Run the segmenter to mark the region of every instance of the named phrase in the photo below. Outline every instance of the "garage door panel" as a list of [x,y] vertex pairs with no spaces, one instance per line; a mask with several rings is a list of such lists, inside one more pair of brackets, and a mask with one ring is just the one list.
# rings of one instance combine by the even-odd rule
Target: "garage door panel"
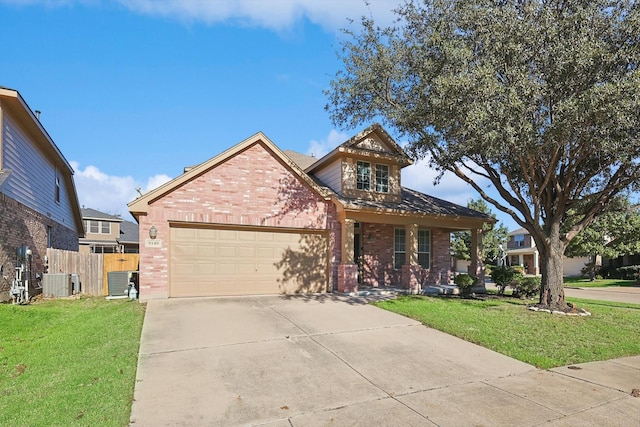
[[273,229],[256,230],[200,229],[171,228],[170,257],[171,296],[199,296],[261,294],[274,294],[304,292],[325,292],[328,281],[327,254],[327,239],[324,235],[304,233],[281,232]]
[[237,249],[236,253],[237,257],[242,258],[247,258],[254,259],[256,256],[256,248],[252,246],[238,246]]

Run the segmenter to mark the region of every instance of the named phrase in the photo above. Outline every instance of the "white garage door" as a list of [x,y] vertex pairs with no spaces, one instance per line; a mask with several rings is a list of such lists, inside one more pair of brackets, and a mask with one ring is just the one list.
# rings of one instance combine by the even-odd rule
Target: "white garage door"
[[249,229],[172,227],[170,235],[170,295],[174,297],[298,293],[324,292],[327,288],[328,280],[328,251],[326,234],[256,228]]

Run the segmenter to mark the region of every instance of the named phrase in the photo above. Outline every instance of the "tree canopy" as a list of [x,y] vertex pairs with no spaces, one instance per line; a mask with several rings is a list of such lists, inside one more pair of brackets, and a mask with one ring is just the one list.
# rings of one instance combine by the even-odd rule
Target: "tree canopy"
[[[346,31],[339,54],[344,62],[327,91],[327,108],[336,126],[353,127],[372,121],[381,121],[409,140],[412,154],[431,158],[431,166],[443,172],[449,170],[475,188],[483,198],[530,232],[541,256],[542,287],[539,305],[566,310],[562,279],[562,256],[570,241],[601,214],[618,194],[637,187],[640,176],[640,71],[640,8],[635,1],[585,0],[410,0],[396,10],[397,21],[393,27],[379,28],[372,19],[362,18],[361,32]],[[498,198],[479,182],[489,181]]]
[[611,202],[607,210],[600,215],[587,227],[578,234],[571,242],[566,251],[566,256],[593,256],[600,255],[607,258],[614,258],[626,254],[631,255],[640,253],[640,207],[632,204],[626,197],[620,197]]

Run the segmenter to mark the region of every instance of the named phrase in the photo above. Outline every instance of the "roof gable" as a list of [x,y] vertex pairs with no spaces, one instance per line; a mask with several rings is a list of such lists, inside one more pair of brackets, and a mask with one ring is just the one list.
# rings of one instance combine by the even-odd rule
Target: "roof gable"
[[359,156],[387,159],[398,163],[400,167],[406,167],[414,162],[407,154],[384,129],[380,124],[377,123],[370,126],[348,140],[341,144],[335,149],[305,169],[306,172],[311,172],[318,169],[331,162],[337,157],[346,154],[351,154]]
[[137,220],[138,215],[147,213],[150,204],[166,195],[179,187],[184,185],[211,170],[217,166],[222,164],[231,158],[255,145],[260,145],[267,151],[280,163],[295,175],[299,179],[324,199],[330,198],[330,193],[327,189],[320,186],[314,181],[295,163],[261,132],[259,132],[254,135],[214,157],[202,163],[192,167],[186,168],[183,174],[159,187],[146,193],[128,204],[129,210]]

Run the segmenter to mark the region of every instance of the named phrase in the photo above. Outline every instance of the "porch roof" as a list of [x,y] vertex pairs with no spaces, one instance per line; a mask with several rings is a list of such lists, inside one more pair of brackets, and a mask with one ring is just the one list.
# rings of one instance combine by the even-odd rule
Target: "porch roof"
[[368,209],[394,211],[401,214],[417,214],[441,217],[465,218],[487,222],[495,222],[495,219],[481,212],[465,207],[404,187],[401,187],[401,202],[390,202],[370,200],[346,198],[339,196],[337,198],[346,209]]

